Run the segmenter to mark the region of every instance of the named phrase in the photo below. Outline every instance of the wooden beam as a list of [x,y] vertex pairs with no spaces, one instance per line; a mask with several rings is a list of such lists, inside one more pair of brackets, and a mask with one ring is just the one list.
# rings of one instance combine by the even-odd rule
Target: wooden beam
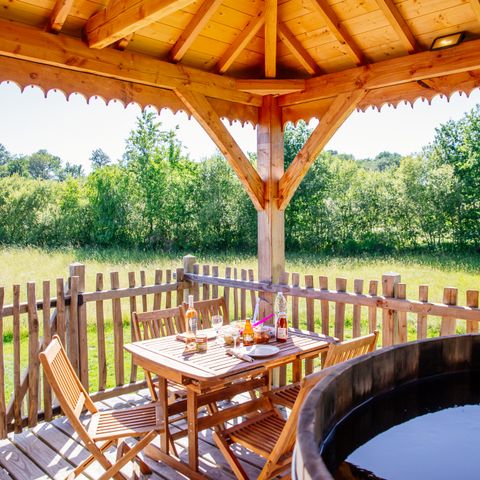
[[265,78],[276,78],[276,64],[277,42],[278,5],[276,0],[265,0],[264,10],[265,8],[265,52],[264,56],[265,62]]
[[257,210],[262,210],[264,207],[264,183],[257,172],[224,125],[205,96],[199,93],[184,89],[177,89],[176,92],[178,96],[207,133],[227,159],[242,183],[254,205]]
[[323,72],[317,63],[285,24],[278,24],[278,31],[279,37],[302,66],[310,75],[319,75]]
[[262,102],[261,97],[250,93],[240,92],[236,87],[235,79],[222,76],[188,67],[161,61],[156,58],[136,53],[118,51],[113,49],[103,50],[91,50],[81,40],[67,36],[52,35],[32,27],[0,20],[0,55],[6,56],[59,67],[69,70],[88,73],[129,82],[172,90],[179,87],[186,86],[209,97],[260,107]]
[[240,53],[248,44],[251,40],[258,32],[265,22],[265,15],[264,11],[261,11],[251,20],[248,23],[236,38],[234,42],[229,46],[218,62],[215,68],[218,73],[225,73],[230,67]]
[[[6,57],[0,57],[0,83],[4,81],[14,81],[22,90],[29,85],[35,85],[41,88],[46,95],[48,91],[55,89],[62,91],[68,99],[72,93],[79,93],[85,97],[88,103],[90,98],[97,96],[103,99],[107,103],[113,100],[120,101],[125,107],[131,103],[137,103],[142,109],[150,105],[156,107],[159,111],[163,108],[168,108],[174,113],[183,110],[190,116],[189,111],[173,91],[119,80],[96,75],[83,73],[52,66]],[[258,122],[258,107],[251,106],[213,98],[209,98],[209,101],[219,117],[225,117],[231,122],[237,120],[243,123],[249,122],[255,126]]]
[[348,55],[349,55],[356,65],[361,65],[367,63],[363,53],[356,43],[353,38],[343,25],[330,5],[326,0],[311,0],[311,3],[316,12],[320,14],[326,23],[328,28],[335,37],[344,47]]
[[49,23],[48,30],[51,32],[56,33],[60,32],[67,17],[70,12],[74,2],[74,0],[57,0],[55,4],[52,12],[49,19]]
[[402,42],[409,53],[415,53],[422,50],[416,40],[407,23],[392,0],[377,0],[377,3],[383,12],[391,26],[392,26]]
[[222,3],[222,0],[204,0],[204,1],[189,23],[183,31],[175,44],[172,48],[169,54],[171,61],[179,62],[182,58],[216,11]]
[[150,24],[183,8],[195,0],[118,0],[109,2],[108,6],[92,16],[85,24],[84,31],[88,45],[92,48],[103,48],[121,39]]
[[368,65],[321,76],[306,80],[305,92],[288,94],[279,98],[279,106],[293,105],[320,99],[334,97],[340,93],[347,93],[361,87],[368,90],[386,87],[431,78],[479,69],[480,65],[480,40],[472,40],[451,48],[435,51],[426,51],[398,58],[383,61]]
[[329,140],[357,106],[360,101],[365,97],[367,91],[363,89],[359,89],[350,93],[339,95],[333,102],[330,107],[321,119],[319,124],[312,133],[287,170],[279,182],[279,188],[278,209],[285,209],[311,165]]
[[261,79],[259,80],[236,80],[237,88],[242,91],[253,93],[260,95],[279,95],[297,91],[302,91],[305,87],[305,80],[281,79]]
[[473,9],[478,21],[480,22],[480,0],[471,0],[470,3]]

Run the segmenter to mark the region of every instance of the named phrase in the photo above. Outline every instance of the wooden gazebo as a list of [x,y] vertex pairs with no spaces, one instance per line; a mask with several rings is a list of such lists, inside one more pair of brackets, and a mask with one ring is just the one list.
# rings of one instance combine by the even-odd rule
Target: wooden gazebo
[[[98,96],[104,99],[185,111],[197,119],[229,161],[258,211],[259,281],[277,281],[284,268],[284,211],[310,166],[329,139],[353,110],[422,98],[429,100],[437,94],[449,95],[455,91],[469,92],[480,84],[480,0],[368,0],[361,2],[340,0],[2,0],[0,12],[0,81],[12,80],[22,87],[34,84],[44,90],[59,89],[67,95],[77,91],[87,97]],[[320,123],[289,168],[284,172],[282,127],[288,122],[317,117]],[[251,123],[257,126],[258,166],[253,166],[222,123],[221,118]],[[435,38],[460,31],[465,32],[463,43],[448,49],[430,50]]]

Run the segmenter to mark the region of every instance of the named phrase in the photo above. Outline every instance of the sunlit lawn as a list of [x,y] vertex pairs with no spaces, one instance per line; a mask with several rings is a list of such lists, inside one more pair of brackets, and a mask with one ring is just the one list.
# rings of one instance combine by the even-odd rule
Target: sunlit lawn
[[[452,286],[459,288],[459,303],[465,305],[465,290],[480,288],[480,255],[460,253],[417,254],[390,256],[375,256],[369,255],[348,257],[293,254],[287,255],[286,271],[313,275],[316,287],[320,275],[328,276],[330,289],[335,289],[335,277],[347,278],[347,291],[353,291],[353,280],[359,278],[364,280],[364,291],[368,291],[368,282],[372,279],[381,280],[382,273],[393,272],[400,274],[402,282],[407,283],[407,298],[418,299],[418,285],[428,284],[431,301],[442,302],[443,287]],[[67,278],[69,264],[78,261],[86,264],[86,279],[87,291],[95,290],[95,277],[97,272],[104,273],[104,289],[109,288],[110,272],[119,271],[121,287],[128,287],[127,276],[128,271],[136,271],[138,285],[140,269],[147,271],[147,284],[153,284],[155,268],[165,269],[170,267],[173,271],[182,265],[182,254],[169,255],[116,249],[106,250],[82,249],[64,249],[52,251],[29,248],[3,248],[0,252],[0,286],[5,286],[6,304],[12,303],[12,284],[19,283],[22,289],[22,301],[26,300],[26,282],[35,281],[37,285],[37,296],[41,295],[43,280],[51,280],[53,294],[57,277]],[[256,258],[250,255],[217,254],[219,255],[197,255],[198,262],[218,265],[222,276],[225,266],[256,269]],[[92,390],[98,389],[95,313],[95,305],[88,305],[89,325],[88,331],[89,345],[90,381]],[[115,385],[113,362],[113,331],[111,325],[111,302],[105,301],[105,307],[108,386]],[[13,349],[10,318],[4,322],[4,342],[6,377],[9,391],[13,375]],[[26,366],[28,357],[26,322],[26,316],[22,316],[22,369]],[[130,341],[129,312],[128,299],[122,302],[125,342]],[[410,315],[409,320],[409,339],[415,339],[416,316]],[[351,308],[346,310],[346,337],[351,335]],[[438,320],[429,320],[429,336],[438,334]],[[128,382],[130,374],[130,359],[126,355],[125,366],[125,378]],[[316,329],[320,330],[320,309],[317,304],[315,312]],[[301,325],[305,326],[305,306],[302,300],[300,306]],[[362,332],[367,332],[366,308],[362,323]],[[458,332],[465,331],[464,322],[458,322]],[[330,319],[333,334],[333,303]],[[250,311],[250,300],[247,296],[247,307]],[[153,300],[149,299],[149,309]]]

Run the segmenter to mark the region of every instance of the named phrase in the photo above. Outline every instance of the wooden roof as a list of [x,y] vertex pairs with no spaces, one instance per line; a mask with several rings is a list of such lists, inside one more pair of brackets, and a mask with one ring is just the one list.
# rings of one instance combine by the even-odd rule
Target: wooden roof
[[[68,94],[78,92],[88,97],[99,95],[107,101],[114,99],[174,110],[189,110],[179,91],[186,89],[206,95],[218,116],[257,124],[258,109],[265,94],[278,95],[283,122],[322,117],[339,93],[348,93],[360,88],[368,91],[357,104],[359,109],[421,98],[430,99],[439,93],[447,95],[459,90],[468,93],[480,83],[480,0],[257,0],[0,0],[0,81],[13,80],[23,87],[32,84],[47,90],[58,88]],[[459,31],[466,31],[466,41],[458,47],[432,52],[428,49],[436,37]]]

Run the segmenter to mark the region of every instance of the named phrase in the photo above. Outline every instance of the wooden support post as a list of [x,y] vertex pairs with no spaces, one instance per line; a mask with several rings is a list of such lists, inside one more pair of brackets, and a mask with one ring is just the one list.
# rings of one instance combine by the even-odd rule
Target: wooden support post
[[[194,266],[196,262],[196,257],[192,255],[187,255],[183,257],[183,270],[184,274],[190,273],[194,273]],[[187,303],[189,294],[193,294],[193,289],[191,288],[185,288],[183,291],[183,302]]]
[[[382,346],[384,347],[392,345],[394,340],[395,311],[390,309],[383,309],[382,314]],[[401,278],[399,274],[393,273],[390,273],[382,275],[382,292],[384,297],[389,298],[393,298],[395,295],[395,289]]]
[[[258,170],[260,177],[265,184],[264,208],[258,212],[258,280],[277,283],[285,268],[284,211],[278,208],[278,182],[282,178],[284,170],[283,132],[281,127],[281,113],[278,107],[276,98],[272,96],[265,96],[260,111],[257,138]],[[261,315],[270,314],[273,307],[273,295],[263,295],[267,302],[261,302]]]

